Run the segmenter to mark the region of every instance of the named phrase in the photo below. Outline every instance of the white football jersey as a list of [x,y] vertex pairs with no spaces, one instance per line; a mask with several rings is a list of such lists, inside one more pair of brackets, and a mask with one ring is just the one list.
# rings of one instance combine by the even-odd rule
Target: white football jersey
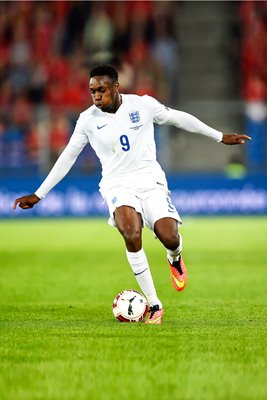
[[104,198],[107,190],[116,186],[121,186],[143,190],[147,190],[159,187],[167,189],[167,184],[165,174],[156,159],[156,149],[154,137],[154,123],[161,124],[167,123],[191,132],[198,133],[209,137],[219,142],[222,138],[222,133],[208,126],[193,116],[189,114],[166,107],[150,96],[139,96],[138,95],[121,95],[122,103],[116,113],[103,112],[94,105],[81,113],[69,142],[45,180],[35,193],[38,197],[42,198],[66,175],[85,146],[88,142],[97,154],[102,166],[102,178],[100,184],[100,191]]
[[120,185],[142,189],[147,189],[155,187],[159,184],[163,186],[167,187],[165,175],[159,164],[156,160],[156,149],[154,137],[154,122],[161,124],[166,122],[169,118],[169,110],[156,100],[148,96],[126,95],[122,95],[122,103],[115,114],[103,112],[93,105],[79,116],[75,130],[70,140],[71,145],[82,148],[88,141],[96,153],[102,165],[102,179],[100,183],[100,191],[105,193],[107,189]]

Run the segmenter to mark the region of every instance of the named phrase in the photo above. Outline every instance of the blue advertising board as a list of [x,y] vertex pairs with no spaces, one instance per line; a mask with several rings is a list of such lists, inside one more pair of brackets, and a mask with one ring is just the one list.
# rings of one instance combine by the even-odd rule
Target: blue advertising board
[[[240,214],[251,215],[260,215],[267,214],[267,175],[249,176],[242,179],[230,179],[224,176],[182,175],[168,176],[169,186],[173,203],[178,210],[181,216],[194,215],[236,215]],[[92,177],[75,178],[67,177],[59,184],[36,206],[32,209],[27,211],[19,209],[14,211],[12,207],[15,198],[35,191],[41,183],[41,179],[33,178],[0,179],[0,218],[48,217],[61,217],[70,216],[74,217],[91,216],[108,216],[107,207],[98,191],[98,178]]]

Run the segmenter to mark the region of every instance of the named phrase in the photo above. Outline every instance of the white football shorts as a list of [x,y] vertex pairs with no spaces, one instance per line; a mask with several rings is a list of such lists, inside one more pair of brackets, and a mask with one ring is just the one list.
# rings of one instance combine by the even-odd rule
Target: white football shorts
[[164,189],[158,189],[160,188],[139,191],[131,188],[116,187],[109,190],[106,194],[105,199],[109,209],[110,217],[108,223],[116,228],[116,224],[114,218],[114,212],[116,208],[125,205],[134,208],[137,212],[141,214],[143,222],[143,226],[146,225],[154,232],[154,225],[156,221],[162,218],[169,217],[177,220],[178,224],[182,224],[182,221],[175,207],[172,203],[168,192]]

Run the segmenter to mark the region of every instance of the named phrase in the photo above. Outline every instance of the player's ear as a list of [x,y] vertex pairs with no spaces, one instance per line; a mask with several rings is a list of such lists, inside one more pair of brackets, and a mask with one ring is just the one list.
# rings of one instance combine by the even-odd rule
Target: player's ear
[[119,84],[117,81],[114,85],[115,92],[116,90],[118,93],[119,89]]

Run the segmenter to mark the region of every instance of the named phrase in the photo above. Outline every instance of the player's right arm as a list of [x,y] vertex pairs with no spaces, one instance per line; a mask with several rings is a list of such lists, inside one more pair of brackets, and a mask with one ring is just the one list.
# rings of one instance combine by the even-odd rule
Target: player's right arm
[[81,151],[81,149],[73,146],[69,143],[64,150],[56,162],[48,175],[44,181],[34,194],[24,196],[16,199],[14,203],[13,208],[15,209],[17,205],[23,209],[27,209],[31,208],[43,198],[44,198],[49,191],[59,182],[60,182],[69,171],[76,160],[78,156]]
[[23,209],[27,209],[31,208],[43,198],[47,195],[50,190],[65,177],[75,162],[78,156],[88,142],[87,136],[83,133],[78,123],[77,123],[76,127],[72,136],[68,144],[57,160],[50,172],[39,188],[38,188],[34,194],[27,195],[16,199],[13,206],[14,210],[18,206]]
[[17,205],[21,208],[23,209],[27,209],[32,208],[35,204],[41,200],[36,194],[30,194],[32,195],[27,195],[16,199],[13,206],[13,209],[16,209]]

